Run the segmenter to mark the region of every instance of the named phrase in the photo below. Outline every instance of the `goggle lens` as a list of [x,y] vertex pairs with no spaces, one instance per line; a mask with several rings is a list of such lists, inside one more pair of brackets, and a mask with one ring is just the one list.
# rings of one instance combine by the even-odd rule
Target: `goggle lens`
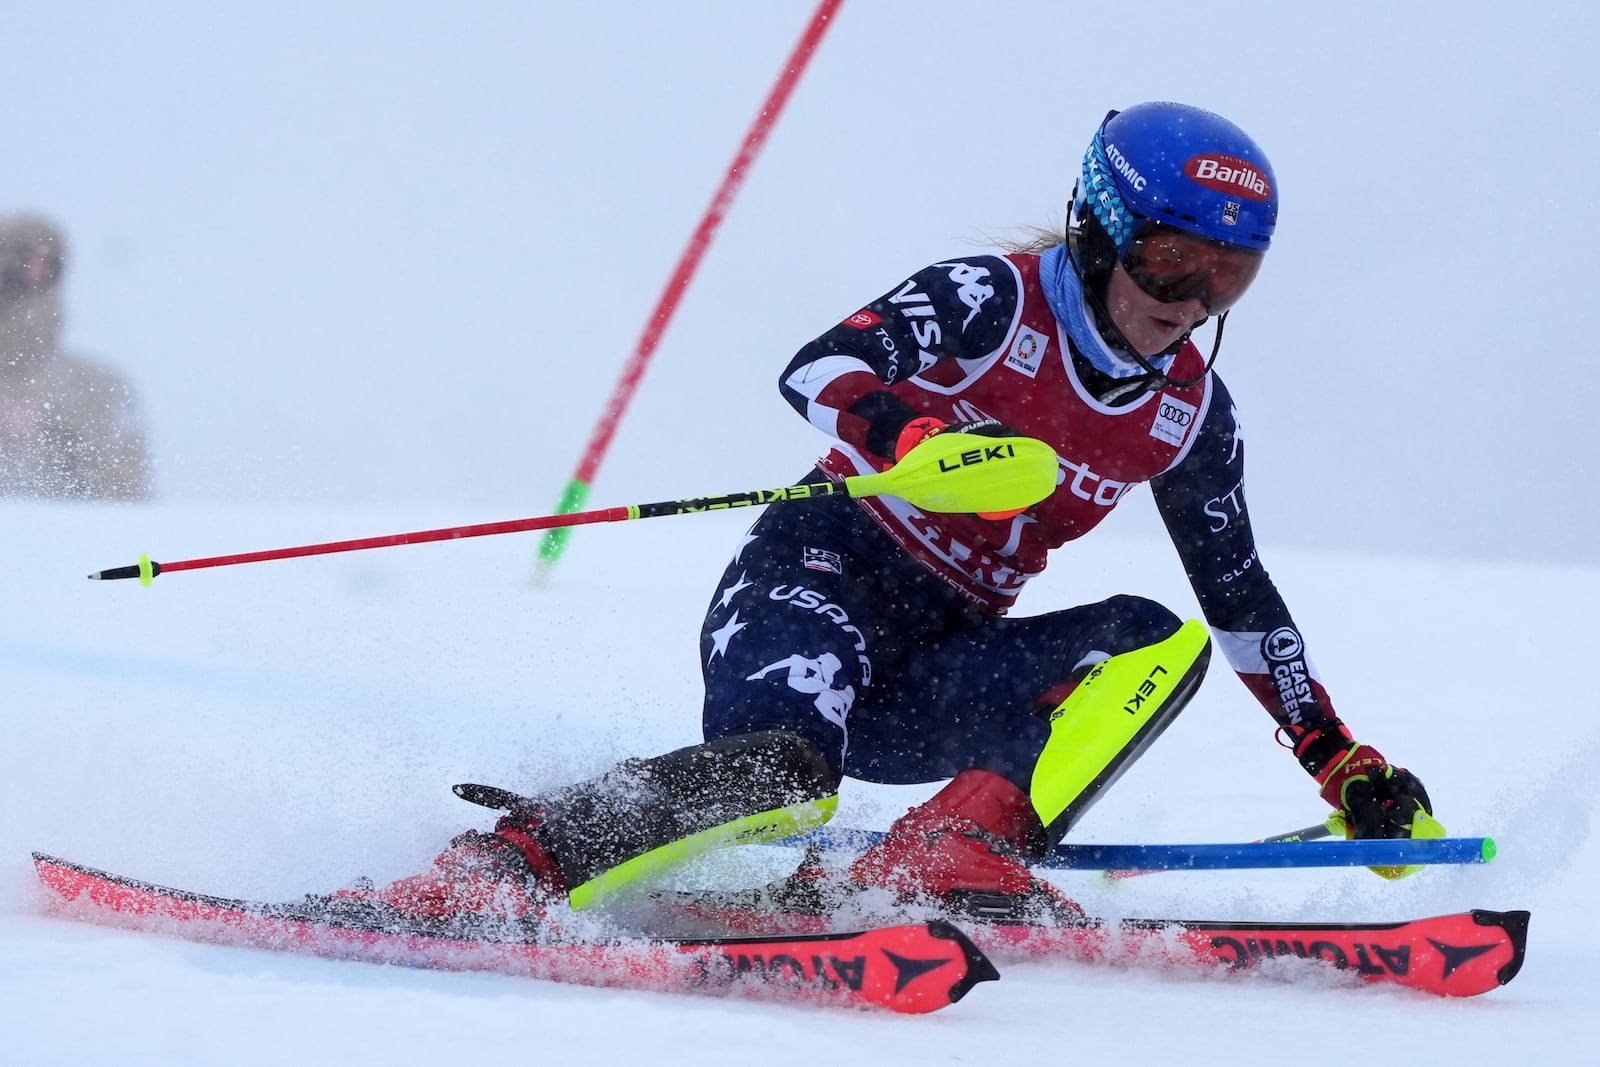
[[1243,295],[1255,278],[1264,257],[1264,252],[1213,240],[1153,222],[1133,238],[1122,260],[1123,267],[1141,291],[1163,303],[1172,303],[1194,298],[1200,299],[1210,313],[1220,313],[1232,307]]

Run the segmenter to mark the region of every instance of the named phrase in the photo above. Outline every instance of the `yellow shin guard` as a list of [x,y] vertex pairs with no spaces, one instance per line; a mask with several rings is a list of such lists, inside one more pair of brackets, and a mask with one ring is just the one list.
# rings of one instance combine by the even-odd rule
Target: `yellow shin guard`
[[728,845],[782,840],[818,827],[829,820],[837,809],[838,797],[834,795],[736,819],[661,846],[609,869],[571,890],[568,901],[575,910],[590,908],[617,895],[642,886],[654,885],[670,873],[712,850]]
[[1051,733],[1033,771],[1030,796],[1050,841],[1056,841],[1131,764],[1170,723],[1196,690],[1210,658],[1210,641],[1205,624],[1191,619],[1161,642],[1114,656],[1096,665],[1049,717]]

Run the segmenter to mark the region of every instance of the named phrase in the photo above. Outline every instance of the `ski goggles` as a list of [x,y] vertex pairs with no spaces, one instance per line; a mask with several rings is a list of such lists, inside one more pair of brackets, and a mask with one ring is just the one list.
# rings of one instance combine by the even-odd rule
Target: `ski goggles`
[[1162,223],[1146,222],[1136,233],[1122,257],[1122,266],[1141,291],[1163,303],[1173,303],[1193,298],[1200,299],[1209,313],[1220,313],[1232,307],[1250,286],[1261,266],[1265,252],[1206,238]]

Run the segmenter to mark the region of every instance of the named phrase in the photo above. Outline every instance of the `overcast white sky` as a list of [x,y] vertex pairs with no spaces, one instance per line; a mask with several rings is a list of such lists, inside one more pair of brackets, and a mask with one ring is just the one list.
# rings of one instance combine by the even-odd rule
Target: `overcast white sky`
[[[1155,0],[1114,10],[1036,0],[972,3],[848,0],[695,281],[590,497],[595,506],[783,484],[800,474],[823,442],[776,397],[774,375],[798,345],[918,267],[1020,224],[1059,221],[1086,140],[1107,109],[1153,98],[1181,99],[1228,114],[1268,148],[1284,195],[1279,237],[1257,287],[1232,318],[1221,364],[1249,431],[1251,504],[1266,542],[1552,561],[1597,561],[1590,292],[1564,254],[1595,238],[1600,86],[1589,52],[1600,33],[1593,5],[1468,3],[1293,5]],[[130,372],[148,405],[161,495],[169,500],[349,502],[458,506],[460,522],[550,511],[659,290],[814,3],[640,5],[612,0],[579,4],[286,3],[270,5],[50,3],[8,9],[0,114],[0,210],[41,209],[63,222],[73,243],[68,338]]]

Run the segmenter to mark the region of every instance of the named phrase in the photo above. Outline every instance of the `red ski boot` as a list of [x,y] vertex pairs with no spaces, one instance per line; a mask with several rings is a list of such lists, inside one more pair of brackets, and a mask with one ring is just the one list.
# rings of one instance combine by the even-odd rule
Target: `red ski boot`
[[1032,873],[1021,857],[1043,844],[1043,827],[1027,794],[1008,779],[989,771],[973,769],[962,772],[934,796],[894,822],[886,836],[854,861],[847,875],[853,884],[891,889],[899,902],[931,903],[948,910],[991,920],[1048,917],[1063,923],[1082,919],[1083,909]]
[[490,834],[469,830],[455,838],[427,871],[400,879],[380,889],[343,890],[335,897],[377,903],[409,917],[442,922],[482,920],[499,921],[539,918],[550,903],[564,898],[567,891],[557,866],[531,833],[538,827],[536,818],[506,816]]

